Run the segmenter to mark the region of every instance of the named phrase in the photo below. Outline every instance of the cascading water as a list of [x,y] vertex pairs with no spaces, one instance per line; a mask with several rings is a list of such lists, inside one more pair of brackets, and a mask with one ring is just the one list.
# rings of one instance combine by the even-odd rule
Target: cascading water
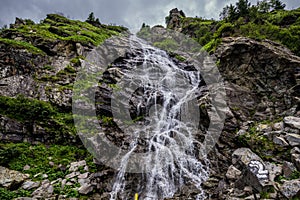
[[139,86],[131,103],[135,108],[135,116],[142,125],[135,128],[131,134],[133,139],[130,143],[128,152],[123,157],[110,196],[110,200],[115,200],[121,198],[127,184],[126,177],[126,171],[128,163],[128,159],[140,149],[147,153],[147,162],[142,163],[143,169],[143,174],[141,175],[140,186],[136,190],[140,195],[140,199],[145,200],[155,200],[173,197],[176,192],[185,184],[193,185],[200,191],[196,199],[204,199],[205,195],[200,185],[208,178],[208,159],[204,157],[199,158],[199,154],[195,145],[200,143],[195,138],[195,136],[200,117],[197,108],[196,94],[199,89],[199,85],[201,80],[199,71],[195,70],[186,70],[175,64],[166,52],[149,45],[144,41],[134,36],[130,38],[132,48],[136,49],[142,49],[142,57],[138,57],[132,58],[133,69],[138,69],[133,73],[129,71],[124,74],[123,82],[128,82],[135,81]]

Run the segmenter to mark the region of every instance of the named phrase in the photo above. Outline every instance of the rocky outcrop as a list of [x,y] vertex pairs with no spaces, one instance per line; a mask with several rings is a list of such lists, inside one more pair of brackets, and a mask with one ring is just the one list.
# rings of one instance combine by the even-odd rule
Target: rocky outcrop
[[15,189],[19,187],[25,180],[29,178],[29,175],[23,174],[17,171],[11,170],[7,169],[9,168],[1,167],[0,165],[0,186],[3,187],[11,189]]
[[166,17],[167,28],[175,30],[180,32],[182,30],[181,26],[182,28],[182,18],[186,17],[185,16],[184,12],[181,9],[180,11],[176,8],[175,8],[171,10],[170,9],[169,16]]

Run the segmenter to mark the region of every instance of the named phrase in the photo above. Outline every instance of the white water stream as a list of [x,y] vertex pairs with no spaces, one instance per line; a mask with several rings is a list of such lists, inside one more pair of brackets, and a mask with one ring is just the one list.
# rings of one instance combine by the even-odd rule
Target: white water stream
[[[147,162],[143,164],[142,184],[138,189],[134,188],[139,194],[141,200],[160,200],[173,197],[175,193],[179,191],[184,184],[193,185],[198,189],[199,193],[196,199],[204,199],[205,197],[201,185],[208,177],[208,158],[200,158],[194,144],[196,144],[195,135],[197,131],[200,118],[197,108],[196,101],[195,93],[199,88],[199,84],[201,80],[199,71],[187,71],[176,65],[166,52],[147,44],[146,42],[136,37],[131,37],[132,49],[142,49],[142,57],[133,58],[132,63],[140,63],[141,59],[143,64],[133,67],[136,71],[126,73],[123,80],[130,81],[138,81],[141,86],[143,94],[138,96],[135,100],[137,116],[142,116],[144,125],[139,127],[132,133],[133,139],[130,143],[128,152],[123,158],[110,195],[110,200],[115,200],[120,199],[127,188],[126,171],[128,163],[128,159],[133,155],[138,148],[140,139],[146,140],[146,145],[143,147],[148,156]],[[131,196],[133,200],[134,192]]]

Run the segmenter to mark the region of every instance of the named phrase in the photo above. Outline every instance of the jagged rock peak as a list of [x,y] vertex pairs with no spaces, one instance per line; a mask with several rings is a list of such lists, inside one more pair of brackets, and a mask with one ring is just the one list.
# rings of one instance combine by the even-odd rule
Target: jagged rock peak
[[186,17],[184,12],[182,10],[178,10],[178,8],[175,8],[169,11],[169,16],[166,17],[166,20],[167,28],[176,30],[181,31],[179,30],[181,26],[180,27],[181,19],[185,17]]

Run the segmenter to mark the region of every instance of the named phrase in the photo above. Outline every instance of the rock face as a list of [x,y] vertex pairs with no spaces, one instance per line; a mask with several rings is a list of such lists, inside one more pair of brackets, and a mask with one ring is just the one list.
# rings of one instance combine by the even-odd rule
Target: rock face
[[180,32],[181,30],[181,19],[185,17],[185,15],[183,11],[181,9],[180,12],[177,8],[173,8],[175,9],[170,10],[169,15],[167,18],[166,16],[167,28],[175,30]]
[[[300,80],[297,75],[300,65],[300,61],[299,57],[293,56],[289,50],[273,42],[269,41],[258,42],[254,40],[246,38],[224,38],[221,44],[216,51],[215,55],[220,61],[219,69],[223,76],[227,87],[228,103],[232,110],[233,114],[243,121],[251,118],[255,120],[261,120],[270,119],[291,114],[297,114],[299,99],[299,86]],[[287,123],[298,124],[291,119]]]

